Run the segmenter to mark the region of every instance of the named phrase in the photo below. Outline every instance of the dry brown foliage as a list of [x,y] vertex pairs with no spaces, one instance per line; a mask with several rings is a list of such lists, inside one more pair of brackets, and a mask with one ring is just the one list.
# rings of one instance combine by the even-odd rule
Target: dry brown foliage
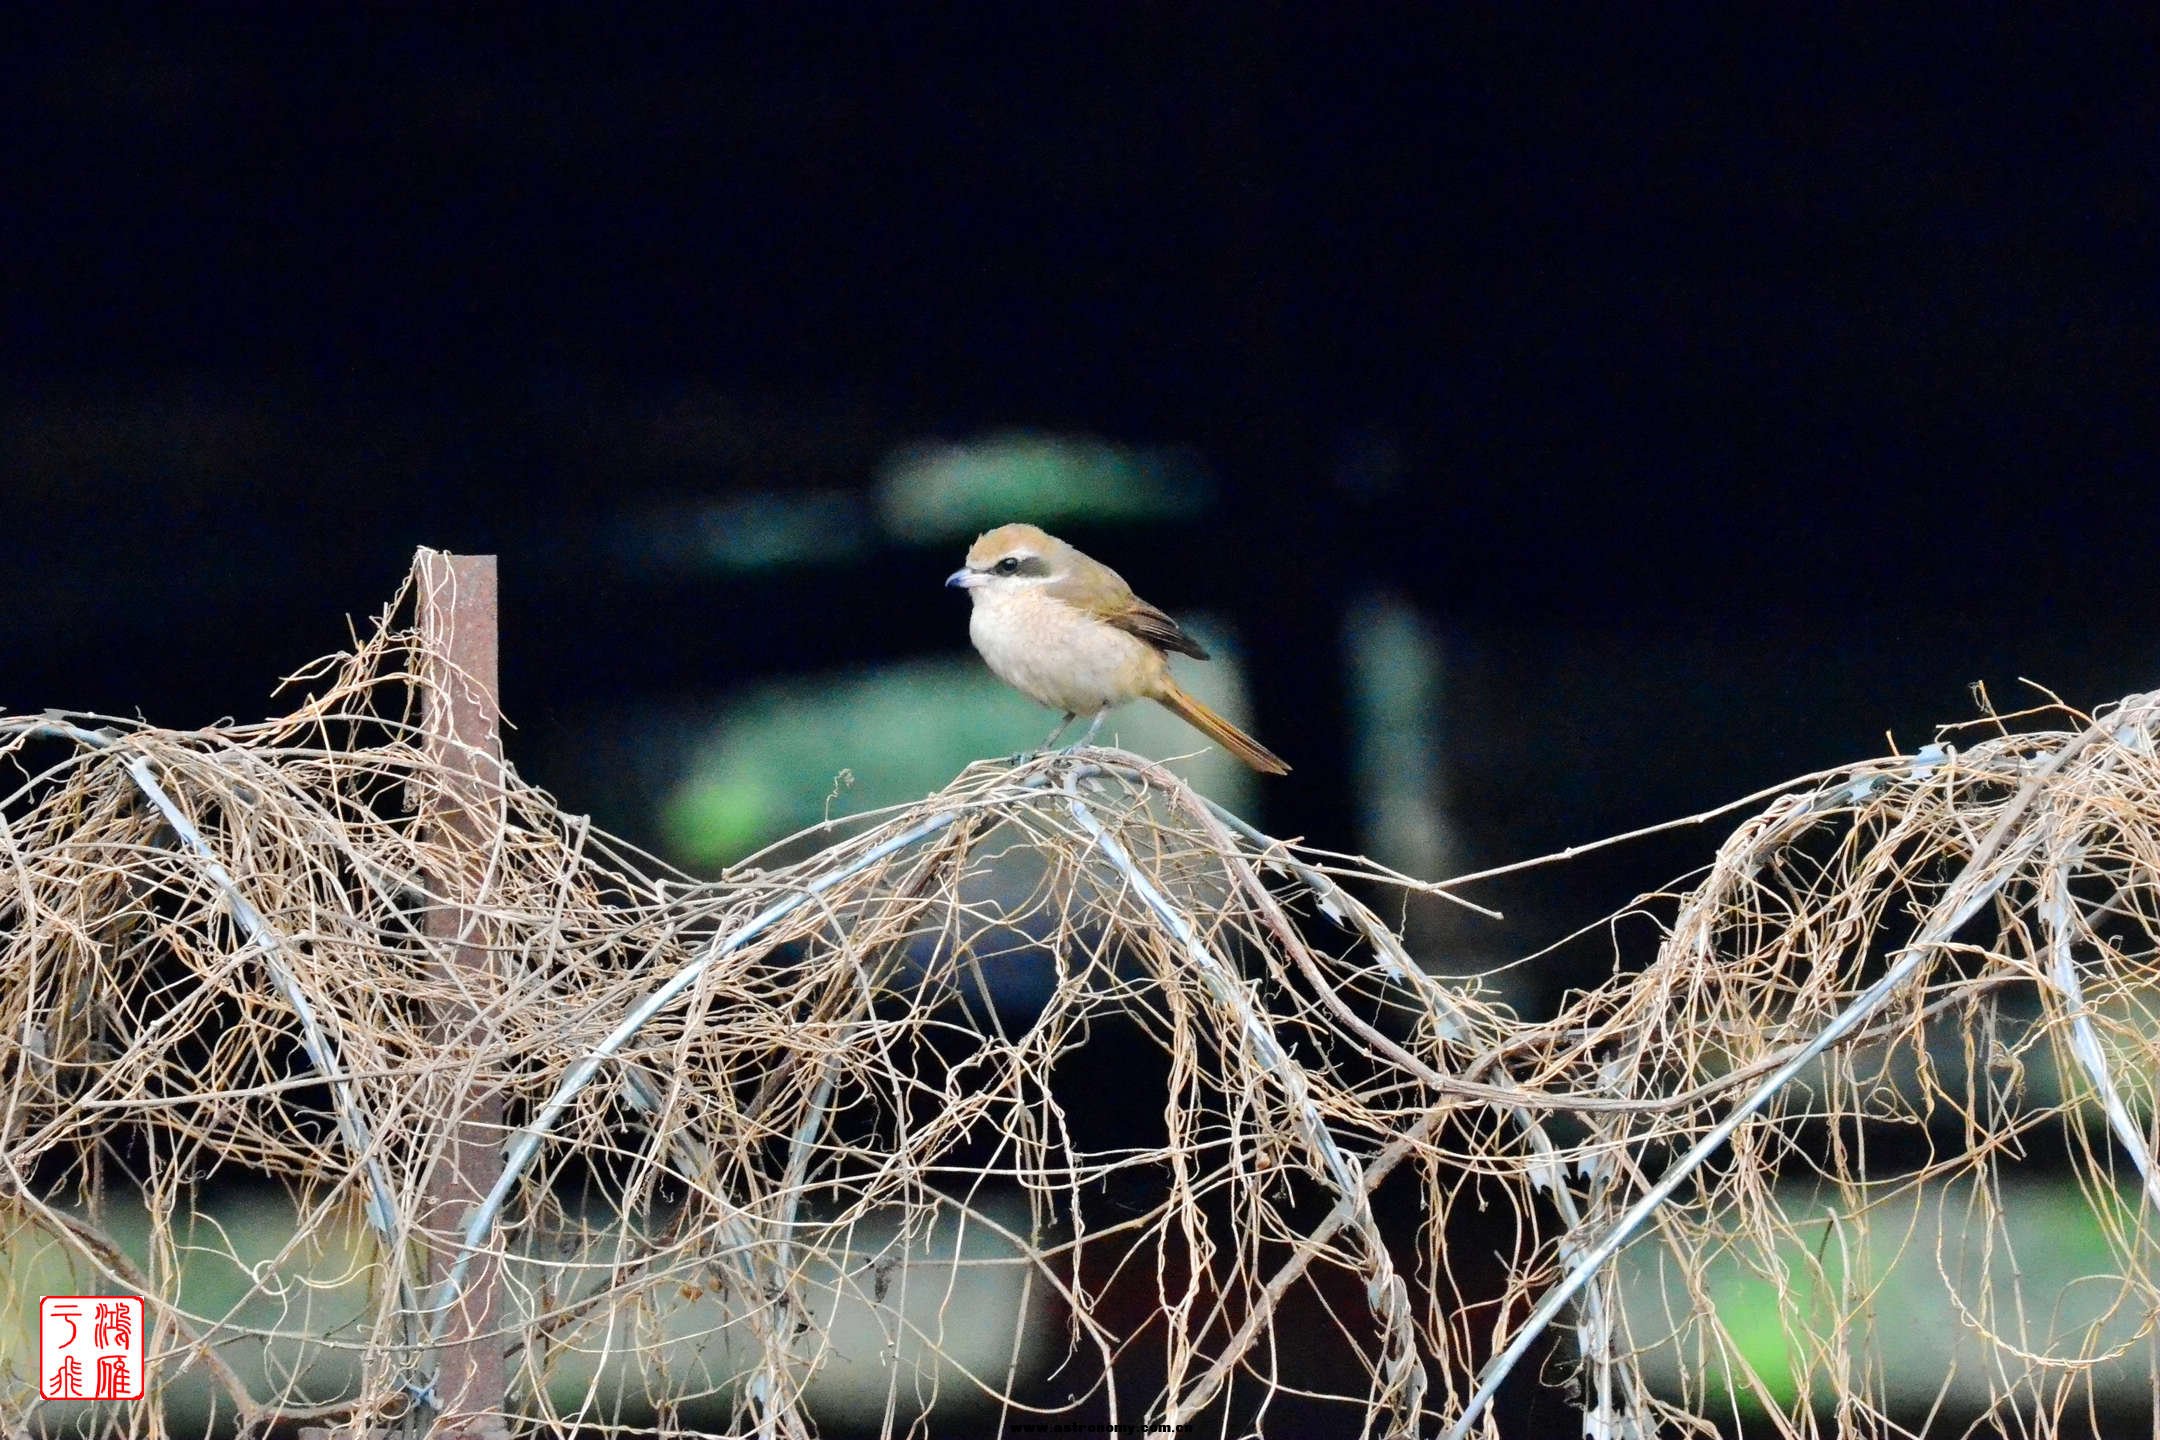
[[[1480,1387],[1518,1362],[1506,1346],[1552,1314],[1571,1336],[1542,1378],[1577,1386],[1592,1434],[1680,1433],[1738,1415],[1786,1433],[1893,1433],[1878,1286],[1901,1252],[1936,1248],[1964,1344],[1943,1401],[1989,1434],[2073,1431],[2107,1367],[2151,1362],[2155,1308],[2153,1140],[2160,787],[2152,703],[2010,718],[1967,741],[1805,778],[1760,797],[1691,886],[1629,906],[1662,928],[1656,957],[1535,1022],[1425,972],[1359,895],[1430,890],[1365,862],[1264,838],[1139,757],[1108,750],[976,766],[918,806],[835,825],[709,882],[670,872],[507,774],[485,855],[452,854],[426,817],[442,776],[416,718],[439,672],[395,605],[356,648],[295,678],[307,699],[278,720],[187,732],[81,716],[0,719],[0,748],[22,775],[0,818],[0,1208],[17,1311],[64,1280],[149,1297],[152,1403],[87,1420],[36,1400],[34,1357],[19,1341],[0,1355],[0,1419],[13,1431],[96,1423],[133,1435],[425,1419],[444,1303],[496,1261],[505,1293],[493,1337],[513,1358],[507,1414],[531,1431],[813,1434],[812,1387],[836,1369],[872,1377],[855,1424],[905,1434],[1006,1433],[1078,1413],[1210,1433],[1434,1434],[1487,1428]],[[2072,1305],[2023,1288],[1999,1199],[2026,1151],[2054,1143],[2075,1169],[2114,1258]],[[450,1125],[479,1094],[508,1105],[504,1201],[442,1222],[426,1198]],[[1117,1024],[1161,1059],[1145,1143],[1105,1145],[1071,1119],[1103,1086],[1087,1041]],[[1766,1378],[1711,1289],[1719,1265],[1758,1277],[1787,1313],[1788,1379]],[[488,964],[450,979],[420,917],[461,905]],[[1002,1341],[960,1340],[992,1274],[1023,1295]],[[276,1224],[244,1234],[213,1198],[240,1183]],[[1955,1254],[1914,1218],[1920,1195],[1960,1212]],[[1620,1245],[1664,1302],[1624,1304],[1612,1252]],[[1047,992],[1017,1009],[988,995],[1019,975]],[[1473,1260],[1493,1283],[1460,1293]]]

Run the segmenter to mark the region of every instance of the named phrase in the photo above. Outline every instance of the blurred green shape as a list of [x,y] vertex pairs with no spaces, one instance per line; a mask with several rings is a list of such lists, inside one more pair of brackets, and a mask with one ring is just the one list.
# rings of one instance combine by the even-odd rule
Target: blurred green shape
[[[1759,1411],[1765,1391],[1776,1405],[1788,1406],[1799,1396],[1798,1341],[1806,1332],[1809,1317],[1787,1310],[1775,1281],[1734,1264],[1720,1267],[1710,1284],[1712,1302],[1754,1383],[1729,1386],[1725,1371],[1712,1367],[1705,1376],[1707,1395],[1715,1401],[1737,1403],[1742,1410]],[[1802,1296],[1811,1295],[1819,1281],[1805,1272],[1796,1283]],[[1798,1266],[1803,1258],[1796,1254],[1784,1257]]]
[[[2006,1344],[2038,1354],[2102,1356],[2092,1372],[2098,1395],[2132,1398],[2148,1383],[2136,1344],[2143,1309],[2119,1302],[2149,1285],[2150,1241],[2137,1238],[2143,1195],[2133,1186],[2089,1194],[2064,1177],[2006,1182],[1983,1194],[1966,1177],[1872,1200],[1861,1217],[1802,1219],[1816,1187],[1801,1182],[1777,1186],[1794,1227],[1770,1249],[1736,1236],[1704,1255],[1676,1256],[1656,1241],[1637,1242],[1622,1253],[1617,1274],[1633,1343],[1652,1388],[1674,1402],[1730,1404],[1742,1416],[1762,1416],[1765,1401],[1787,1408],[1805,1395],[1820,1407],[1836,1391],[1833,1356],[1861,1369],[1891,1407],[1919,1407],[1945,1400],[1977,1410],[1991,1403],[1990,1384],[1999,1359],[1983,1329],[1992,1324]],[[1731,1373],[1699,1326],[1713,1319],[1731,1347]],[[1692,1290],[1681,1277],[1689,1268],[1701,1276]],[[1696,1312],[1696,1295],[1708,1300],[1709,1314]]]
[[1459,849],[1446,811],[1441,726],[1446,707],[1441,648],[1435,633],[1415,606],[1401,596],[1373,592],[1357,600],[1343,628],[1350,674],[1349,697],[1356,747],[1355,771],[1361,807],[1362,840],[1368,854],[1410,874],[1440,874],[1457,867]]
[[[173,1298],[196,1334],[214,1336],[219,1357],[257,1399],[282,1395],[296,1404],[349,1394],[358,1381],[361,1357],[356,1347],[382,1277],[372,1238],[350,1204],[316,1217],[308,1237],[295,1242],[296,1216],[288,1198],[270,1193],[235,1191],[171,1215],[170,1248],[152,1263],[150,1216],[137,1196],[104,1200],[90,1223],[141,1271],[178,1282]],[[86,1260],[32,1213],[9,1215],[0,1242],[0,1270],[16,1296],[13,1312],[0,1317],[0,1376],[26,1390],[37,1369],[37,1302],[41,1295],[127,1293],[128,1287]],[[203,1365],[168,1361],[160,1390],[164,1423],[176,1434],[210,1434],[215,1416],[231,1416],[230,1400]],[[90,1436],[118,1433],[135,1407],[89,1402],[56,1402],[38,1407],[45,1434]],[[88,1220],[76,1205],[60,1207]]]
[[[801,1284],[820,1327],[833,1340],[805,1385],[812,1409],[856,1425],[875,1424],[897,1373],[948,1417],[982,1410],[981,1391],[1019,1365],[1033,1368],[1045,1347],[1024,1277],[1029,1263],[1007,1236],[1028,1232],[1028,1207],[1014,1194],[975,1194],[967,1211],[940,1204],[925,1225],[889,1208],[861,1214],[802,1256]],[[93,1225],[136,1265],[173,1283],[193,1334],[213,1336],[219,1355],[254,1398],[318,1404],[360,1393],[365,1343],[387,1278],[375,1239],[351,1204],[311,1215],[308,1235],[295,1235],[300,1218],[287,1196],[241,1191],[173,1215],[172,1248],[152,1267],[149,1214],[135,1196],[104,1202]],[[656,1285],[619,1308],[599,1304],[581,1322],[553,1328],[543,1349],[550,1410],[571,1415],[597,1400],[624,1418],[648,1419],[668,1395],[729,1397],[756,1356],[737,1296],[690,1283],[702,1268],[692,1263],[679,1284]],[[0,1306],[0,1404],[12,1415],[32,1410],[38,1369],[38,1303],[41,1295],[126,1293],[126,1288],[62,1240],[33,1211],[0,1208],[0,1277],[12,1288],[11,1305]],[[505,1320],[513,1327],[536,1324],[538,1305],[564,1315],[610,1288],[652,1240],[639,1219],[596,1210],[583,1223],[527,1240],[506,1261]],[[200,1435],[229,1432],[233,1406],[205,1367],[173,1352],[169,1332],[150,1341],[167,1350],[159,1387],[162,1415],[147,1419],[138,1405],[80,1402],[36,1403],[39,1435],[88,1439],[128,1432]],[[524,1364],[513,1368],[512,1405],[530,1408],[537,1374]]]
[[[971,656],[891,665],[872,670],[790,680],[759,687],[728,707],[711,738],[694,749],[687,778],[661,803],[661,828],[673,860],[707,869],[732,863],[765,844],[828,819],[914,801],[941,788],[970,763],[1037,748],[1059,718],[1019,696]],[[1250,796],[1250,774],[1158,706],[1135,703],[1108,716],[1099,739],[1157,758],[1194,755],[1178,769],[1208,794],[1236,808]],[[1184,667],[1180,672],[1195,694],[1236,719],[1243,715],[1235,662],[1220,650],[1215,664]]]
[[925,443],[902,448],[887,461],[879,486],[880,510],[887,530],[901,539],[920,542],[969,535],[999,523],[1022,519],[1051,526],[1063,520],[1113,521],[1188,516],[1202,511],[1211,495],[1208,479],[1191,453],[1165,448],[1126,448],[1097,438],[1012,431],[962,443]]
[[834,491],[756,491],[714,499],[659,503],[641,509],[616,524],[611,549],[623,564],[641,573],[655,570],[688,576],[712,572],[752,574],[803,564],[832,564],[860,554],[868,546],[872,530],[858,494]]
[[662,827],[673,856],[688,863],[714,867],[734,860],[765,843],[828,818],[911,800],[938,788],[972,760],[1025,747],[1027,702],[1001,687],[978,667],[956,660],[904,664],[863,672],[790,680],[759,687],[728,708],[713,736],[694,751],[689,778],[663,802]]

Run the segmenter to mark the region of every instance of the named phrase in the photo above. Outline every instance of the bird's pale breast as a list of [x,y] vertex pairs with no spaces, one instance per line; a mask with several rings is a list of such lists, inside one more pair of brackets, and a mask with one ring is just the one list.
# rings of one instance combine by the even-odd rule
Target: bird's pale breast
[[970,621],[970,637],[993,673],[1041,705],[1083,716],[1153,692],[1157,675],[1166,667],[1162,656],[1144,641],[1047,596],[1031,592],[1005,596],[985,596],[979,593]]

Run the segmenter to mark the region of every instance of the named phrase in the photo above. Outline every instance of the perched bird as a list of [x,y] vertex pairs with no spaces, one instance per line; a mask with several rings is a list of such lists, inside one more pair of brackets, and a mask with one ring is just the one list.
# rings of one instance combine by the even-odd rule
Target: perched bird
[[993,672],[1033,701],[1065,714],[1049,744],[1080,714],[1094,717],[1083,741],[1092,738],[1108,708],[1142,697],[1159,702],[1258,772],[1285,775],[1288,764],[1182,689],[1170,672],[1166,653],[1174,651],[1205,661],[1207,654],[1170,616],[1139,599],[1118,573],[1033,525],[1003,524],[977,537],[964,566],[946,579],[946,586],[967,589],[972,599],[970,638]]

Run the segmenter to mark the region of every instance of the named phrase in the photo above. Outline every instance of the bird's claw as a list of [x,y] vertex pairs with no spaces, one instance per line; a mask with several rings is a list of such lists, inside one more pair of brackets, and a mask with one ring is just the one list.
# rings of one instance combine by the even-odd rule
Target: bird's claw
[[1015,752],[1005,757],[1004,763],[1009,766],[1017,766],[1048,757],[1070,758],[1088,746],[1086,740],[1077,740],[1062,746],[1041,748],[1031,751]]

